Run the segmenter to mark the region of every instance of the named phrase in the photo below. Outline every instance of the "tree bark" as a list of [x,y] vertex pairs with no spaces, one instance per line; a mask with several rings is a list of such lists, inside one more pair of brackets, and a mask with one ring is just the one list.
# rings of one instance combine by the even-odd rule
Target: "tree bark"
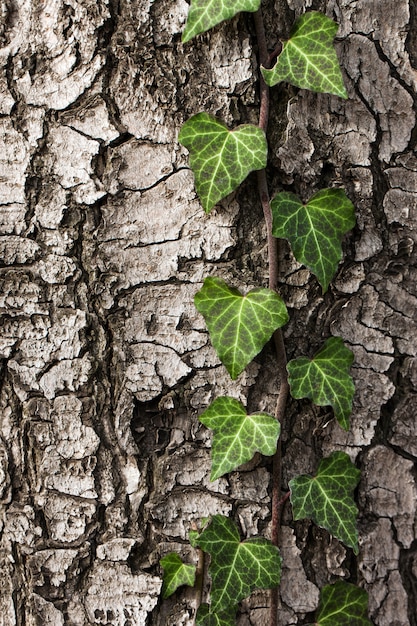
[[[230,126],[257,120],[256,42],[251,14],[243,14],[185,45],[179,41],[189,5],[183,0],[2,0],[0,36],[0,228],[1,376],[0,399],[0,622],[3,626],[192,625],[196,599],[189,589],[161,602],[160,557],[173,550],[193,561],[198,557],[186,542],[191,523],[214,513],[233,514],[246,536],[270,533],[270,460],[258,457],[239,470],[210,484],[210,433],[199,424],[198,415],[219,394],[234,395],[254,410],[274,411],[277,389],[273,349],[268,346],[234,383],[216,357],[192,298],[206,275],[219,275],[243,291],[267,284],[265,234],[254,175],[206,217],[196,196],[185,150],[176,142],[180,126],[191,115],[203,110],[222,117]],[[272,91],[269,181],[273,190],[290,189],[306,199],[325,185],[344,186],[356,208],[357,226],[344,242],[344,259],[328,292],[323,296],[314,277],[296,263],[285,246],[281,256],[282,293],[290,308],[291,320],[284,330],[289,357],[313,354],[330,334],[342,336],[356,356],[353,371],[356,387],[351,431],[343,432],[326,409],[313,408],[308,402],[290,402],[284,442],[283,490],[295,475],[316,470],[320,457],[338,449],[347,451],[363,472],[358,492],[360,540],[359,557],[307,521],[294,523],[287,505],[284,515],[280,622],[283,626],[311,622],[322,586],[341,577],[368,590],[370,617],[377,626],[417,626],[416,478],[417,340],[417,160],[416,156],[417,10],[415,0],[275,0],[265,0],[264,11],[271,49],[304,9],[320,9],[340,23],[337,47],[350,100],[280,86]],[[267,623],[269,592],[259,591],[242,603],[239,626]]]

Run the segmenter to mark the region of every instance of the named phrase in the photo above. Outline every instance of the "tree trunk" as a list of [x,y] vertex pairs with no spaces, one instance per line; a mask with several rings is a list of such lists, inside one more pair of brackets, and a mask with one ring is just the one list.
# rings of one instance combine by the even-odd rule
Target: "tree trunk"
[[[180,126],[189,116],[203,110],[222,117],[230,126],[257,120],[256,42],[251,14],[243,14],[185,45],[179,41],[189,5],[181,0],[1,0],[0,185],[2,356],[0,399],[0,625],[192,626],[195,606],[194,591],[184,589],[162,603],[160,557],[173,550],[193,561],[197,557],[187,542],[191,522],[215,513],[232,514],[246,536],[270,533],[270,459],[258,457],[240,470],[210,484],[210,436],[197,417],[218,394],[234,395],[252,410],[273,411],[278,390],[272,348],[267,348],[234,383],[218,360],[192,300],[205,275],[219,275],[243,291],[267,284],[265,232],[253,176],[206,217],[196,197],[186,152],[176,141]],[[350,100],[309,93],[284,85],[274,89],[270,127],[271,166],[268,172],[274,190],[289,189],[305,198],[327,185],[344,186],[356,207],[357,225],[344,243],[344,258],[332,287],[323,297],[315,279],[295,262],[286,246],[282,246],[282,292],[292,315],[285,332],[289,356],[312,355],[328,335],[341,335],[354,352],[356,392],[350,432],[343,432],[326,409],[291,401],[284,435],[284,490],[293,476],[315,470],[321,455],[344,449],[363,471],[358,493],[360,538],[359,557],[307,521],[295,523],[285,508],[280,625],[312,622],[321,586],[341,577],[368,589],[370,617],[379,626],[417,626],[417,549],[416,534],[417,322],[417,172],[415,116],[417,13],[415,0],[274,0],[266,0],[263,7],[271,48],[304,9],[321,9],[340,24],[337,47]],[[266,624],[270,596],[263,590],[241,604],[239,626]]]

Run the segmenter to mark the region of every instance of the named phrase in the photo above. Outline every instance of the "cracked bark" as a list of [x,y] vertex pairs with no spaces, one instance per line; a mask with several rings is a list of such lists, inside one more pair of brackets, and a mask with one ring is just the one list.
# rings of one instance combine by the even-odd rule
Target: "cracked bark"
[[[228,477],[209,483],[209,437],[196,418],[213,398],[223,393],[236,396],[255,410],[273,410],[276,397],[273,352],[268,349],[233,383],[217,360],[191,299],[206,274],[216,273],[244,290],[267,283],[264,231],[253,178],[206,217],[195,196],[185,152],[175,141],[181,123],[191,114],[204,109],[232,124],[257,121],[251,17],[242,15],[185,47],[178,43],[188,4],[171,0],[23,0],[1,4],[0,133],[1,370],[0,471],[0,612],[4,626],[36,624],[192,625],[194,597],[187,589],[161,604],[159,558],[171,549],[196,559],[185,543],[191,522],[212,513],[233,513],[247,535],[269,532],[269,460],[259,458]],[[295,474],[314,470],[321,454],[346,449],[364,471],[359,490],[361,551],[358,559],[325,532],[286,516],[282,549],[285,564],[280,624],[306,624],[317,604],[319,588],[341,576],[369,590],[371,619],[379,626],[416,626],[416,489],[417,297],[416,228],[417,159],[415,155],[416,9],[412,1],[336,0],[303,2],[290,0],[287,12],[278,7],[282,25],[274,21],[272,0],[264,4],[270,33],[288,31],[292,17],[305,8],[321,9],[340,23],[338,48],[350,97],[348,101],[282,87],[273,91],[271,180],[306,197],[327,184],[343,185],[357,208],[357,227],[345,243],[345,256],[332,287],[323,298],[313,278],[283,251],[284,296],[291,306],[291,321],[285,331],[289,355],[312,354],[329,334],[343,335],[356,355],[354,374],[357,389],[350,433],[342,432],[326,409],[314,409],[305,402],[289,404],[289,431],[283,434],[285,485]],[[263,624],[267,619],[268,594],[259,591],[242,604],[238,625]]]

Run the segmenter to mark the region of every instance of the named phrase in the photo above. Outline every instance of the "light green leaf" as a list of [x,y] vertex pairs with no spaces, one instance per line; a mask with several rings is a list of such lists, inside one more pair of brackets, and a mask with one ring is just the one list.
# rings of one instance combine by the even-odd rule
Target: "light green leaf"
[[212,447],[212,467],[210,479],[213,481],[252,459],[253,455],[258,451],[266,456],[270,456],[275,453],[280,430],[279,422],[273,417],[265,413],[256,413],[248,416],[244,407],[238,400],[228,396],[217,398],[204,412],[199,419],[207,427],[214,431]]
[[237,607],[231,607],[219,612],[212,612],[208,604],[201,604],[196,615],[196,626],[236,626],[235,618],[237,611]]
[[242,125],[231,131],[218,119],[205,113],[200,113],[190,118],[182,127],[178,139],[190,151],[190,166],[194,174],[196,189],[204,209],[207,213],[214,207],[216,203],[236,189],[246,178],[251,171],[263,169],[266,165],[267,159],[267,144],[264,131],[253,125]]
[[246,366],[262,349],[276,329],[284,325],[288,320],[288,315],[286,307],[281,297],[270,289],[260,288],[253,289],[245,297],[236,289],[229,287],[224,280],[214,277],[208,277],[194,299],[195,305],[206,321],[212,343],[220,359],[227,369],[232,379],[236,379]]
[[307,204],[303,204],[296,195],[289,192],[284,192],[277,194],[270,204],[273,216],[273,236],[281,238],[285,238],[289,240],[296,259],[308,267],[317,277],[325,293],[336,271],[338,264],[342,257],[342,251],[341,242],[343,237],[355,224],[354,206],[342,189],[324,189],[313,195]]
[[318,406],[332,406],[335,416],[339,423],[345,430],[349,430],[349,419],[352,409],[352,402],[355,390],[353,380],[349,373],[354,357],[352,351],[345,346],[342,339],[338,337],[332,337],[327,339],[324,345],[311,360],[305,357],[301,357],[290,361],[287,365],[291,395],[296,399],[309,398]]
[[354,585],[339,580],[336,584],[325,586],[321,591],[320,602],[317,617],[316,626],[372,626],[372,622],[367,618],[368,610],[368,594],[362,589]]
[[238,13],[243,11],[254,12],[259,8],[261,0],[191,0],[191,5],[189,11],[185,28],[181,39],[185,43],[195,36],[208,30],[222,21],[232,18]]
[[279,554],[279,550],[263,537],[257,537],[241,542],[238,530],[233,521],[221,515],[214,515],[209,526],[200,534],[199,541],[200,548],[211,555],[209,571],[212,580],[211,593],[211,611],[217,613],[229,608],[235,607],[238,602],[249,595],[254,588],[269,588],[277,586],[280,582],[281,568],[281,558]]
[[326,529],[335,537],[358,553],[358,533],[356,525],[356,519],[358,511],[353,498],[353,492],[360,479],[360,471],[355,467],[346,453],[342,452],[335,452],[329,457],[321,460],[316,476],[301,475],[289,481],[291,503],[295,520],[307,518],[312,519],[317,525]]
[[163,599],[167,598],[175,592],[182,585],[194,586],[196,567],[193,565],[183,563],[179,555],[175,553],[170,553],[160,560],[160,563],[164,571],[162,593]]
[[271,86],[283,81],[287,82],[298,87],[316,92],[323,92],[337,95],[343,98],[347,98],[347,93],[344,86],[338,59],[333,45],[333,41],[339,26],[332,20],[319,12],[312,11],[304,14],[296,21],[291,31],[289,40],[283,43],[283,49],[278,57],[276,65],[270,70],[262,68],[262,73],[267,84]]

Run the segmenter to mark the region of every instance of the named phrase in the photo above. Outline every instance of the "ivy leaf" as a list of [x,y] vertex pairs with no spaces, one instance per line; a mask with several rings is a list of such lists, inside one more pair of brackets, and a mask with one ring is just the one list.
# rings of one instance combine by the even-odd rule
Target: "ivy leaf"
[[340,337],[332,337],[327,339],[324,345],[311,360],[305,357],[301,357],[290,361],[287,365],[291,395],[296,399],[309,398],[318,406],[332,405],[336,419],[345,430],[349,430],[349,419],[352,409],[352,401],[355,389],[349,370],[354,358],[352,351],[347,348]]
[[233,606],[219,612],[212,612],[210,606],[207,604],[201,604],[196,615],[196,626],[236,626],[235,618],[237,610],[237,607]]
[[265,81],[269,86],[273,86],[280,82],[284,81],[301,88],[316,92],[323,92],[337,95],[345,99],[348,97],[344,85],[339,63],[333,44],[333,41],[339,26],[332,20],[320,12],[313,11],[304,14],[297,19],[291,31],[289,40],[283,43],[283,49],[278,57],[276,65],[270,70],[261,68]]
[[159,561],[164,570],[162,594],[163,598],[165,599],[172,595],[179,587],[183,585],[194,586],[196,567],[193,565],[183,563],[179,555],[175,553],[169,553]]
[[211,555],[209,571],[212,580],[211,595],[211,611],[217,613],[235,606],[241,600],[249,595],[254,588],[270,588],[278,585],[280,581],[281,569],[281,559],[278,549],[269,541],[262,537],[257,537],[241,542],[237,527],[233,521],[223,515],[214,515],[209,526],[199,535],[199,545],[201,549]]
[[185,43],[195,36],[208,30],[217,24],[223,21],[231,18],[241,11],[254,12],[259,8],[261,0],[192,0],[188,15],[186,25],[181,39]]
[[342,581],[339,581],[334,584],[325,586],[321,591],[320,600],[317,617],[316,626],[373,626],[367,617],[368,607],[368,594],[362,589],[356,586]]
[[210,479],[212,481],[251,460],[257,450],[268,457],[275,453],[280,430],[280,424],[275,418],[265,413],[256,413],[248,416],[244,407],[238,400],[228,396],[217,398],[203,413],[199,419],[206,427],[212,429],[214,433],[212,448],[212,467]]
[[342,251],[341,242],[343,237],[355,224],[354,206],[342,189],[324,189],[313,195],[307,204],[303,204],[296,195],[289,192],[284,192],[277,194],[270,204],[273,216],[273,236],[281,238],[285,238],[289,240],[295,256],[297,260],[307,266],[317,277],[325,293],[336,271],[338,264],[342,257]]
[[317,525],[326,529],[335,537],[358,553],[358,532],[356,526],[356,518],[358,511],[353,498],[353,492],[360,479],[360,471],[354,465],[347,454],[339,451],[321,460],[316,476],[300,475],[289,482],[291,501],[295,520],[307,518],[312,519]]
[[182,127],[178,139],[190,151],[190,166],[194,174],[196,189],[204,209],[208,213],[216,204],[220,200],[236,189],[246,178],[251,171],[262,169],[266,166],[267,158],[267,144],[264,131],[255,125],[242,125],[231,131],[218,119],[206,113],[200,113],[190,118]]
[[272,290],[264,288],[258,288],[251,290],[245,297],[236,289],[229,287],[223,279],[212,277],[207,277],[204,282],[203,287],[194,297],[195,306],[205,319],[210,335],[212,343],[220,359],[227,369],[232,379],[236,379],[246,366],[262,349],[276,329],[284,325],[288,320],[288,315],[286,307],[281,297]]

